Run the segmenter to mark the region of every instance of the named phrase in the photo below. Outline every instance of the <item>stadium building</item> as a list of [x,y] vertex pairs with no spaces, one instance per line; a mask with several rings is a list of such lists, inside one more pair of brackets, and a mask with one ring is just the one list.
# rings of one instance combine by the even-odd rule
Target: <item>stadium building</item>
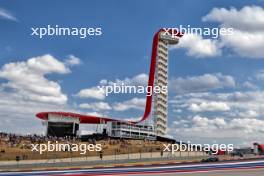
[[253,146],[254,146],[253,150],[255,155],[264,155],[264,144],[254,143]]
[[[167,130],[168,105],[167,101],[168,97],[168,90],[166,93],[162,92],[158,94],[155,94],[152,88],[152,92],[151,96],[146,96],[146,100],[145,111],[140,121],[127,121],[111,118],[77,114],[68,112],[41,112],[35,115],[39,118],[46,121],[47,129],[47,136],[78,136],[79,124],[93,124],[98,125],[101,133],[112,137],[138,139],[145,139],[154,140],[158,137],[165,137]],[[182,35],[173,29],[167,30],[161,29],[154,35],[152,47],[151,61],[148,84],[149,88],[156,86],[164,87],[168,85],[168,46],[177,44],[179,39]]]

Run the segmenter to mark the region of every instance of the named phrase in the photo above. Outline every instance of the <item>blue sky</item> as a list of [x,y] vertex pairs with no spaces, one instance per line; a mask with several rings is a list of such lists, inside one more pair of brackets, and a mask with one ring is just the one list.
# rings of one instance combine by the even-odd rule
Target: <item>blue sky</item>
[[[0,98],[1,120],[6,123],[0,123],[0,131],[30,133],[43,132],[43,128],[39,120],[33,116],[38,111],[56,110],[71,111],[90,114],[100,114],[112,117],[129,118],[137,118],[143,113],[144,95],[112,95],[102,99],[92,97],[88,95],[80,96],[80,90],[89,90],[98,85],[101,80],[116,82],[116,80],[129,82],[129,84],[144,84],[149,70],[152,38],[154,33],[161,27],[174,27],[190,25],[194,27],[215,27],[224,26],[234,28],[234,37],[220,36],[217,40],[209,37],[187,37],[180,42],[179,46],[170,49],[169,76],[169,129],[169,135],[179,139],[195,141],[211,142],[215,141],[225,143],[232,142],[239,145],[245,145],[255,141],[263,141],[263,129],[257,125],[264,124],[262,98],[263,93],[264,65],[264,19],[263,1],[227,1],[188,1],[178,2],[171,0],[120,1],[116,0],[94,2],[90,1],[36,1],[0,0]],[[62,27],[98,27],[102,28],[103,35],[81,39],[77,37],[65,36],[54,36],[41,39],[31,35],[30,27],[44,27],[48,25],[58,25]],[[50,70],[46,72],[38,70],[27,61],[32,57],[34,62],[59,64],[60,69],[54,69],[46,65]],[[82,127],[87,131],[91,131],[90,127]],[[86,108],[82,108],[81,104],[86,104]],[[69,64],[73,59],[76,64]],[[28,86],[34,84],[40,87]],[[120,110],[121,105],[126,110]],[[206,131],[207,135],[202,135]]]

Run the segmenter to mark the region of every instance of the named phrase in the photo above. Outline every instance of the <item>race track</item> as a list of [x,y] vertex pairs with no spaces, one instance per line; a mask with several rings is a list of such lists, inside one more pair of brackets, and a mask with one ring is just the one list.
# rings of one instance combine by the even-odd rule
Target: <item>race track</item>
[[112,168],[102,168],[86,169],[64,170],[53,170],[43,171],[21,172],[4,172],[0,173],[0,175],[16,176],[35,175],[53,175],[82,176],[117,175],[133,175],[137,176],[142,175],[162,175],[166,176],[175,175],[179,176],[183,175],[202,176],[217,176],[224,175],[253,176],[251,175],[258,176],[264,176],[264,160],[257,160],[255,161],[245,161],[210,163],[186,164],[159,165],[151,166],[140,166]]

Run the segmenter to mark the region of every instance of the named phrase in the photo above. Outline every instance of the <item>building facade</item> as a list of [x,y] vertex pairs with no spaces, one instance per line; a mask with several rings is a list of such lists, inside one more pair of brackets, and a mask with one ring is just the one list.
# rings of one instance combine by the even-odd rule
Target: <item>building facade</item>
[[140,139],[156,140],[156,135],[154,129],[154,127],[149,125],[133,124],[126,123],[117,121],[113,122],[107,122],[107,132],[108,136],[121,138]]

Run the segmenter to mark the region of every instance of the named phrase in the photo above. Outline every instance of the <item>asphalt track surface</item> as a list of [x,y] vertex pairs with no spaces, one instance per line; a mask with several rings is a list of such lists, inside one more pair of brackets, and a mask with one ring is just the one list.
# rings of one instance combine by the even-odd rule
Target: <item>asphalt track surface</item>
[[198,172],[180,173],[169,173],[161,174],[163,173],[157,174],[138,174],[132,176],[152,176],[150,175],[157,176],[263,176],[264,174],[264,169],[247,169],[249,170],[243,169],[245,170],[238,170],[220,171],[216,171]]
[[174,175],[179,176],[189,176],[187,175],[196,176],[221,176],[225,175],[240,176],[264,176],[264,160],[259,160],[255,161],[248,161],[232,162],[210,163],[188,164],[182,164],[164,165],[146,166],[130,167],[108,168],[102,168],[71,170],[54,170],[44,171],[22,172],[4,172],[0,173],[0,176],[4,175],[9,176],[22,176],[39,175],[37,176],[44,175],[54,175],[61,176],[65,175],[70,176],[100,176],[113,175],[126,176],[124,175],[145,176],[157,175],[162,176],[170,176]]

